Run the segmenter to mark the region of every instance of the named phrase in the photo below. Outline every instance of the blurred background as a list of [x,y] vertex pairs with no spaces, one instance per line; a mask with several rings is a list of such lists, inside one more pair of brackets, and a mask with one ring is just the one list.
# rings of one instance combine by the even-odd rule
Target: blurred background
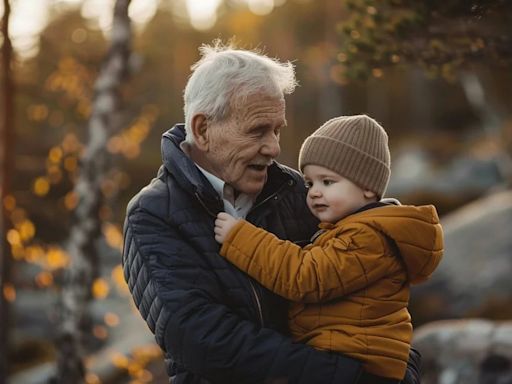
[[424,355],[423,383],[512,383],[512,174],[512,3],[507,0],[444,1],[372,0],[91,0],[4,0],[0,3],[2,56],[0,124],[1,230],[0,383],[81,383],[68,372],[79,372],[85,383],[167,383],[159,350],[131,301],[120,266],[124,212],[129,199],[155,176],[160,163],[160,137],[165,130],[183,120],[182,93],[192,65],[199,58],[198,47],[219,38],[295,64],[300,87],[286,99],[288,127],[282,132],[280,161],[295,168],[298,151],[304,138],[328,119],[340,115],[366,113],[378,120],[389,133],[392,156],[392,178],[387,194],[407,204],[434,203],[445,227],[446,255],[431,281],[413,289],[411,301],[416,345]]

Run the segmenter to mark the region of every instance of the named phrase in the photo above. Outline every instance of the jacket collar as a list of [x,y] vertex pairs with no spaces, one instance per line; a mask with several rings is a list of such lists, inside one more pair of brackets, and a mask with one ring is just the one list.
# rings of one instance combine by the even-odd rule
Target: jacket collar
[[166,169],[176,178],[181,187],[192,193],[199,193],[202,197],[211,196],[215,196],[216,194],[213,188],[191,159],[181,150],[180,145],[185,139],[185,133],[184,124],[177,124],[162,135],[161,148],[163,164]]
[[367,210],[379,207],[390,205],[391,204],[379,201],[378,202],[374,202],[367,204],[364,206],[358,209],[350,214],[351,215],[366,211]]
[[399,201],[395,199],[385,199],[383,202],[383,200],[367,204],[353,212],[344,217],[337,222],[336,223],[322,222],[319,225],[319,230],[312,236],[311,243],[315,240],[321,235],[327,231],[337,226],[340,222],[344,220],[348,217],[371,209],[381,207],[393,205],[400,205]]
[[[162,135],[161,148],[163,165],[176,179],[182,188],[193,194],[197,195],[212,210],[219,211],[223,209],[223,203],[218,195],[206,178],[191,159],[181,150],[180,145],[185,139],[186,134],[184,124],[177,124]],[[292,171],[286,167],[274,161],[268,169],[267,181],[262,191],[258,196],[254,204],[255,206],[263,202],[286,185],[291,186],[295,185],[295,180],[292,175]]]

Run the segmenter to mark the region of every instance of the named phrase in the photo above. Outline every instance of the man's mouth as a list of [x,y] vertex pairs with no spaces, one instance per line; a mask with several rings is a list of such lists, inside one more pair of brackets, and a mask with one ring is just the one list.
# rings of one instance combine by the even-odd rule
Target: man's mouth
[[267,167],[267,165],[257,164],[252,164],[248,166],[251,169],[258,171],[264,171]]

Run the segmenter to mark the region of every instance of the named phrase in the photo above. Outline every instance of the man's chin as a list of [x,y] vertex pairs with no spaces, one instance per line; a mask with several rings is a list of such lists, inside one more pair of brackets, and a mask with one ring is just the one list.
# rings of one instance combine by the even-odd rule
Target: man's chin
[[261,185],[257,185],[249,187],[244,187],[244,188],[239,190],[239,192],[249,195],[251,195],[256,196],[260,194],[263,189],[264,184],[262,183]]
[[265,173],[265,176],[261,178],[256,179],[252,178],[249,180],[241,183],[237,186],[234,187],[240,192],[243,193],[250,195],[258,195],[262,191],[264,186],[266,182],[267,177]]

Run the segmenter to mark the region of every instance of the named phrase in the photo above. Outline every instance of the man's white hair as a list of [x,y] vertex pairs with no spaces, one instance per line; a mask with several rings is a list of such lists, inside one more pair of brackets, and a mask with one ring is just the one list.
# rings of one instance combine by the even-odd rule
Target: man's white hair
[[231,44],[225,45],[217,40],[211,45],[202,45],[199,49],[202,58],[191,67],[192,72],[187,83],[184,93],[184,106],[186,137],[187,143],[193,143],[194,139],[191,130],[191,124],[193,116],[200,113],[205,115],[209,120],[214,122],[221,121],[231,116],[232,110],[246,101],[248,96],[260,93],[272,97],[282,97],[293,92],[297,84],[294,67],[291,62],[282,63],[276,59],[272,59],[261,53],[253,51],[237,49]]

